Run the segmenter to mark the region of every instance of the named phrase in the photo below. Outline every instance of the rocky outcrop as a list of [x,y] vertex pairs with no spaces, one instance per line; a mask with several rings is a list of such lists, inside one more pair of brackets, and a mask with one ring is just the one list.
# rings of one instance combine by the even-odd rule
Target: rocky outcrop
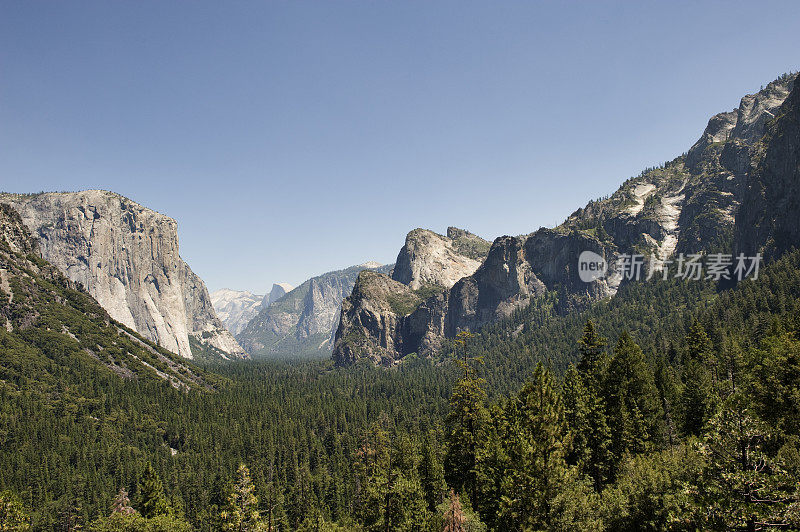
[[[757,242],[749,247],[770,246],[764,235],[776,235],[775,248],[798,242],[797,193],[797,132],[785,109],[793,100],[795,74],[778,78],[757,94],[745,96],[736,110],[714,116],[689,153],[628,180],[611,196],[592,202],[571,214],[562,225],[518,237],[503,236],[495,240],[482,266],[441,293],[430,295],[410,313],[388,316],[384,305],[373,305],[364,294],[381,292],[361,289],[358,300],[346,300],[333,357],[338,364],[347,364],[362,356],[382,363],[395,362],[410,353],[430,354],[438,349],[443,339],[455,336],[460,330],[475,329],[504,318],[546,292],[558,289],[561,312],[584,307],[596,299],[613,296],[624,281],[617,259],[624,255],[635,254],[645,256],[642,272],[662,270],[676,253],[732,252],[736,214],[743,200],[753,206],[742,210],[741,219],[749,215],[740,242]],[[430,271],[440,272],[444,269],[433,265],[451,249],[426,233],[402,249],[393,279],[408,285],[431,278]],[[584,251],[592,251],[606,260],[610,267],[606,276],[585,283],[578,274],[578,256]],[[758,181],[752,181],[744,192],[755,161],[759,161]],[[774,130],[779,131],[766,148],[759,139]],[[775,130],[776,116],[782,116],[784,128]],[[773,196],[762,192],[768,180]],[[380,309],[367,320],[371,310]],[[427,253],[433,258],[420,260]],[[453,276],[441,276],[439,282]]]
[[775,115],[776,110],[782,105],[793,88],[795,75],[786,75],[770,83],[758,93],[743,96],[737,109],[716,115],[710,119],[705,131],[698,141],[692,146],[687,155],[687,164],[693,167],[701,162],[708,148],[721,145],[734,139],[736,143],[752,146],[765,134],[766,125]]
[[0,203],[0,242],[12,252],[26,255],[37,251],[35,241],[31,239],[18,213],[7,204]]
[[450,288],[459,280],[475,272],[488,251],[490,243],[464,230],[449,227],[447,237],[425,229],[416,229],[408,233],[405,243],[398,255],[392,277],[396,281],[408,286],[415,291],[427,285]]
[[[366,358],[379,365],[392,365],[398,354],[406,351],[401,343],[405,336],[400,328],[408,308],[416,308],[423,300],[408,286],[393,280],[386,275],[367,270],[359,274],[351,295],[342,302],[341,318],[337,332],[337,347],[333,355],[338,363],[344,365],[350,364],[361,358]],[[375,332],[380,332],[376,337]]]
[[38,242],[43,257],[62,271],[67,278],[82,285],[99,302],[112,318],[165,348],[186,358],[194,357],[192,343],[197,351],[227,357],[246,357],[245,353],[215,314],[208,292],[203,282],[179,256],[176,220],[151,210],[115,193],[96,190],[75,193],[46,193],[31,195],[1,194],[0,201],[8,203],[17,211]]
[[341,317],[334,341],[333,358],[340,364],[350,364],[358,358],[367,358],[378,364],[389,365],[408,353],[437,347],[445,334],[448,290],[476,271],[489,251],[490,243],[463,229],[448,227],[447,237],[425,229],[416,229],[408,233],[404,246],[400,250],[391,277],[373,272],[361,272],[350,296],[342,304]]
[[258,313],[269,296],[259,295],[255,295],[248,291],[240,291],[224,288],[210,293],[212,304],[219,318],[230,332],[235,335],[242,331],[246,326]]
[[392,265],[386,266],[371,262],[328,273],[310,279],[287,293],[268,306],[264,306],[237,336],[238,341],[255,357],[272,358],[292,358],[299,357],[316,358],[329,356],[333,345],[333,337],[338,324],[342,301],[352,290],[359,272],[371,269],[385,273],[391,271]]

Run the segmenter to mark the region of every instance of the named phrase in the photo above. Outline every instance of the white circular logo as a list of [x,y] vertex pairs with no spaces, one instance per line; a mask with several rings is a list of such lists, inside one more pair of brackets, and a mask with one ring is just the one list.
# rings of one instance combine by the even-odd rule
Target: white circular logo
[[605,259],[600,255],[591,251],[584,251],[579,255],[578,262],[578,271],[580,279],[584,282],[590,282],[604,277],[607,271],[608,265]]

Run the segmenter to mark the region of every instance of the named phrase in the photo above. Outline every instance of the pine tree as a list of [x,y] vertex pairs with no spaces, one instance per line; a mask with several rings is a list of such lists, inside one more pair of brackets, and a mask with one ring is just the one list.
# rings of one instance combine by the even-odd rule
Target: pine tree
[[605,405],[599,394],[590,387],[585,385],[583,377],[576,371],[574,366],[570,366],[564,378],[563,387],[563,394],[565,409],[565,419],[571,435],[571,445],[566,457],[568,463],[577,467],[592,478],[595,489],[599,491],[608,479],[612,460],[610,452],[611,440],[611,431],[607,423]]
[[478,485],[477,500],[471,505],[478,513],[483,521],[492,529],[496,528],[502,493],[502,481],[505,477],[510,466],[506,447],[508,426],[503,408],[500,404],[492,404],[489,409],[489,421],[483,432],[480,446],[477,451],[476,481]]
[[218,471],[214,476],[210,487],[209,494],[208,505],[203,509],[201,522],[204,530],[220,530],[223,526],[222,517],[222,513],[230,510],[228,498],[232,487]]
[[627,453],[637,453],[652,449],[662,443],[663,433],[663,417],[659,403],[653,375],[644,358],[642,351],[627,332],[623,332],[620,336],[609,365],[605,388],[609,426],[614,427],[611,440],[611,452],[614,460],[618,461]]
[[121,488],[113,500],[111,506],[111,510],[113,514],[130,515],[135,513],[135,510],[131,507],[131,503],[127,491],[123,488]]
[[572,435],[570,448],[566,455],[566,459],[569,464],[583,468],[591,459],[591,452],[588,446],[588,441],[590,429],[589,402],[588,392],[580,375],[574,365],[570,365],[564,377],[562,387],[565,415],[565,419]]
[[156,516],[168,514],[169,508],[164,494],[162,482],[149,462],[145,468],[140,479],[137,490],[138,500],[138,508],[143,517],[148,519]]
[[429,509],[432,513],[442,501],[446,492],[446,483],[444,477],[444,469],[438,453],[436,439],[431,431],[424,440],[421,459],[419,467],[419,474],[421,482],[425,495],[425,499]]
[[800,522],[797,512],[798,494],[800,480],[787,473],[781,460],[773,454],[774,444],[777,440],[770,427],[756,417],[747,399],[740,394],[735,394],[725,401],[720,411],[709,421],[710,430],[701,447],[701,451],[708,460],[708,467],[698,487],[700,498],[700,514],[710,528],[718,529],[761,530],[765,528],[795,528]]
[[576,387],[570,392],[581,394],[581,398],[575,398],[575,408],[582,408],[584,412],[578,412],[587,422],[577,426],[576,434],[578,450],[585,444],[583,453],[585,460],[581,469],[592,478],[595,489],[599,491],[609,478],[613,460],[611,449],[611,432],[609,425],[607,406],[608,397],[603,388],[609,363],[605,349],[608,340],[598,334],[592,320],[588,320],[584,327],[582,336],[577,343],[581,357],[578,366],[579,375],[571,377]]
[[224,530],[240,532],[249,532],[257,529],[261,522],[258,507],[258,500],[255,494],[255,488],[251,478],[249,469],[241,463],[237,470],[237,477],[228,499],[228,508],[222,514]]
[[355,515],[366,530],[382,531],[386,530],[399,531],[424,529],[429,515],[424,490],[418,472],[421,460],[408,436],[402,435],[395,438],[395,444],[392,448],[389,442],[389,435],[380,421],[375,423],[365,435],[362,445],[356,453],[355,467],[358,489],[355,504]]
[[683,380],[684,386],[682,395],[683,417],[683,432],[688,435],[699,435],[705,423],[711,414],[711,401],[713,384],[712,375],[709,367],[712,357],[712,344],[701,324],[695,320],[686,339],[687,357],[685,361]]
[[[450,399],[450,410],[446,419],[448,430],[446,439],[447,447],[444,466],[447,483],[458,491],[466,493],[472,502],[476,500],[478,488],[476,480],[477,453],[483,437],[483,432],[489,418],[485,405],[487,396],[484,388],[485,380],[477,376],[473,363],[483,363],[481,358],[468,359],[464,348],[463,360],[458,361],[463,372],[462,377],[455,385]],[[459,339],[463,344],[470,335],[459,332]]]
[[365,432],[360,446],[355,453],[354,463],[356,490],[354,498],[354,516],[368,529],[378,528],[382,522],[390,480],[391,468],[391,453],[388,433],[377,421]]
[[499,522],[504,530],[547,529],[551,527],[551,503],[562,488],[567,468],[565,457],[569,445],[562,401],[551,373],[538,363],[532,381],[523,386],[518,395],[508,404],[505,415],[508,421],[506,449],[509,459],[509,468],[502,482]]
[[674,368],[670,367],[667,363],[663,355],[656,358],[656,367],[654,373],[654,382],[658,392],[664,418],[663,418],[667,441],[670,445],[674,445],[677,437],[675,415],[675,408],[679,405],[680,399],[677,378],[674,372]]
[[597,378],[599,373],[602,358],[607,341],[606,339],[598,334],[592,320],[588,320],[584,327],[582,336],[578,343],[581,357],[577,368],[580,373],[593,379]]

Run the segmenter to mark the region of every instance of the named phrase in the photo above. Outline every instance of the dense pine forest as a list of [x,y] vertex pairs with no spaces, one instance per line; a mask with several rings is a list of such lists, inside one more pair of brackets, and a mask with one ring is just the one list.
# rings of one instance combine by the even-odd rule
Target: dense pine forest
[[543,297],[528,308],[474,336],[462,333],[436,361],[409,356],[397,369],[379,369],[367,364],[335,369],[330,362],[278,363],[237,362],[194,368],[209,386],[181,387],[156,379],[123,379],[79,357],[63,356],[72,346],[42,345],[58,338],[34,327],[27,332],[38,353],[1,327],[0,406],[0,521],[3,530],[665,530],[790,528],[800,526],[800,338],[800,251],[772,263],[759,277],[727,290],[702,282],[664,281],[630,283],[612,300],[600,302],[581,313],[560,314],[557,294]]

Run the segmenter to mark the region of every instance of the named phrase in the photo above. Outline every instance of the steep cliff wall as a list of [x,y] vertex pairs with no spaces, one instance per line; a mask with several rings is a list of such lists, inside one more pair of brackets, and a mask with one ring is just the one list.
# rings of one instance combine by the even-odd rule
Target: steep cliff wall
[[71,280],[82,284],[113,318],[167,349],[187,358],[193,358],[192,343],[204,350],[226,357],[246,357],[245,352],[217,318],[204,283],[179,256],[177,226],[175,220],[144,207],[120,195],[107,191],[91,190],[73,193],[47,193],[31,195],[1,194],[0,200],[11,205],[17,211],[38,242],[43,257],[58,268]]
[[36,389],[41,383],[43,391],[52,389],[55,376],[88,371],[103,375],[142,381],[159,380],[167,382],[177,389],[210,390],[217,379],[205,380],[208,376],[177,355],[159,347],[111,319],[106,311],[83,289],[65,277],[58,269],[41,258],[36,240],[32,238],[19,215],[12,207],[0,202],[0,344],[0,374],[6,390]]
[[356,281],[352,293],[342,304],[341,316],[334,341],[333,358],[340,364],[349,364],[362,357],[368,358],[377,364],[391,365],[399,358],[411,352],[435,349],[444,337],[447,326],[447,299],[450,289],[459,284],[462,279],[476,272],[489,251],[490,243],[463,229],[449,227],[446,236],[424,229],[416,229],[409,232],[399,254],[391,276],[373,272],[362,272]]
[[450,288],[459,280],[475,272],[488,251],[490,243],[464,230],[450,227],[447,236],[440,235],[432,231],[424,229],[416,229],[407,234],[405,243],[398,255],[392,275],[392,279],[408,286],[415,291],[427,285]]
[[750,256],[758,252],[763,253],[768,258],[772,258],[800,245],[800,84],[795,83],[790,95],[775,113],[768,125],[768,132],[761,140],[756,147],[752,162],[752,168],[746,184],[741,207],[736,220],[736,252]]

